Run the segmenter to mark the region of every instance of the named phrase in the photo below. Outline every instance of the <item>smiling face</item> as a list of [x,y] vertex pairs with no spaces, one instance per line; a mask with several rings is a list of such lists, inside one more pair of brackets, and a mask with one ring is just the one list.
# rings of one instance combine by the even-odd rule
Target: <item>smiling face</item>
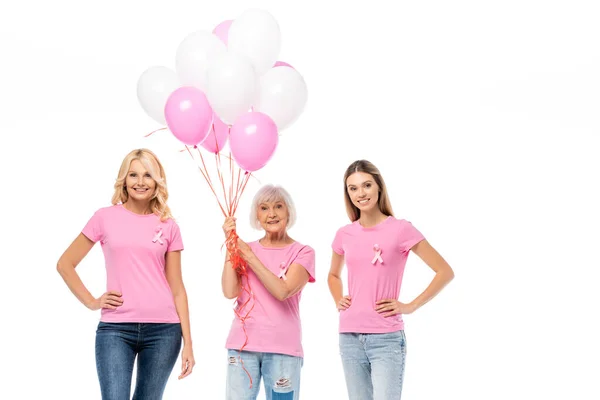
[[376,207],[378,207],[379,193],[380,189],[372,175],[364,172],[355,172],[348,177],[346,181],[346,187],[348,195],[353,205],[354,205],[362,212],[368,212],[372,210]]
[[257,218],[261,226],[267,233],[276,234],[284,233],[287,228],[289,216],[288,208],[284,201],[280,200],[275,201],[258,203]]
[[390,202],[385,182],[381,173],[376,166],[367,160],[362,159],[352,162],[348,167],[344,175],[344,200],[348,217],[353,222],[358,220],[363,212],[367,212],[375,216],[379,212],[384,215],[389,216],[394,216]]
[[140,161],[136,159],[131,162],[125,181],[125,185],[129,198],[135,201],[144,202],[148,202],[153,198],[156,188],[156,182]]

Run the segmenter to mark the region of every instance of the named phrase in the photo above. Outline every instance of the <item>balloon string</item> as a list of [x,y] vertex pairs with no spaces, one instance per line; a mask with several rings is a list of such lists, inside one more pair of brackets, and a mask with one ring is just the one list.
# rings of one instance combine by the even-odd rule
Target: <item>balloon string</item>
[[[229,253],[229,259],[240,280],[240,286],[242,291],[236,300],[237,306],[234,310],[234,312],[241,324],[245,339],[243,344],[239,350],[239,358],[242,368],[248,376],[250,383],[250,389],[253,385],[253,381],[249,371],[245,368],[243,360],[241,356],[242,352],[249,342],[249,337],[246,325],[246,320],[250,318],[250,314],[253,309],[255,304],[254,299],[254,295],[251,289],[248,273],[247,265],[241,256],[238,244],[238,236],[234,229],[229,234],[226,243],[227,249]],[[247,295],[247,300],[240,304],[240,299],[244,293]],[[246,308],[252,300],[252,304],[250,309],[243,313]],[[246,282],[244,286],[244,277]]]
[[151,132],[144,136],[144,137],[148,137],[155,133],[159,131],[166,130],[167,128],[168,127],[163,127],[158,129],[157,129]]
[[[237,166],[237,179],[232,155],[224,156],[229,159],[230,176],[231,180],[228,190],[226,188],[224,175],[222,169],[222,156],[219,151],[215,152],[215,160],[218,179],[223,192],[224,202],[222,203],[218,195],[201,151],[197,146],[193,146],[197,151],[202,164],[196,162],[198,168],[216,199],[220,209],[225,217],[234,216],[236,212],[241,198],[252,174],[246,171],[242,174],[242,169]],[[248,376],[250,381],[250,389],[253,385],[253,381],[249,372],[245,367],[241,354],[249,342],[249,337],[246,322],[249,318],[255,304],[254,299],[254,295],[251,289],[247,265],[242,257],[238,244],[238,236],[235,230],[232,230],[226,240],[225,245],[229,254],[229,259],[240,280],[241,293],[238,297],[237,306],[233,311],[241,324],[245,339],[243,344],[239,350],[240,355],[239,358],[242,368]],[[189,146],[186,145],[182,151],[187,151],[191,158],[195,160]],[[247,296],[247,300],[242,303],[239,302],[240,297]],[[152,132],[146,136],[149,136],[155,132]],[[158,130],[166,129],[165,127]]]
[[232,200],[230,195],[229,197],[229,203],[227,200],[227,191],[225,188],[225,183],[221,169],[221,164],[219,155],[218,157],[217,155],[216,160],[217,175],[221,184],[221,186],[227,207],[228,214],[225,216],[233,216],[232,212],[231,211],[231,204]]
[[[218,203],[219,207],[224,215],[227,216],[227,215],[213,187],[210,177],[210,175],[206,169],[206,167],[203,162],[204,167],[204,171],[200,165],[197,165],[199,169],[206,181],[209,187],[213,193]],[[194,158],[188,146],[185,147],[192,158],[193,160]]]

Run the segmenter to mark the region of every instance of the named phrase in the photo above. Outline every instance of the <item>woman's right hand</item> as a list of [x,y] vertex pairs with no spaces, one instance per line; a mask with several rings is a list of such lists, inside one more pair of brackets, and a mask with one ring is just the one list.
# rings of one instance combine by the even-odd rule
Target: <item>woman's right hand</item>
[[116,309],[123,304],[123,300],[121,298],[121,293],[114,291],[108,291],[98,298],[88,307],[92,310],[96,310],[104,308],[107,309]]
[[231,216],[226,218],[222,228],[224,232],[226,239],[228,239],[231,231],[236,229],[236,218]]
[[351,297],[349,296],[343,296],[337,303],[337,307],[338,311],[343,311],[345,310],[351,306]]

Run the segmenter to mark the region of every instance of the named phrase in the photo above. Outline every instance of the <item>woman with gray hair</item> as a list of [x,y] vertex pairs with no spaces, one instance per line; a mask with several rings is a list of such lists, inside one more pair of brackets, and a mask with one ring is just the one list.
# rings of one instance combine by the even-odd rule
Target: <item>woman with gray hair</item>
[[[222,290],[227,299],[237,298],[237,312],[251,308],[250,317],[245,322],[236,317],[233,321],[226,345],[229,359],[226,390],[228,400],[254,400],[258,397],[260,380],[262,376],[267,399],[299,400],[300,373],[303,362],[303,350],[301,342],[301,327],[299,307],[301,291],[308,282],[315,282],[315,253],[313,249],[294,240],[289,236],[287,230],[293,226],[296,218],[295,208],[289,193],[279,186],[267,185],[259,190],[253,200],[250,218],[251,227],[265,231],[261,239],[247,243],[238,238],[238,245],[241,255],[247,266],[247,284],[252,290],[250,294],[242,289],[241,277],[232,266],[228,253],[222,275]],[[226,237],[236,228],[236,218],[228,216],[222,226]]]

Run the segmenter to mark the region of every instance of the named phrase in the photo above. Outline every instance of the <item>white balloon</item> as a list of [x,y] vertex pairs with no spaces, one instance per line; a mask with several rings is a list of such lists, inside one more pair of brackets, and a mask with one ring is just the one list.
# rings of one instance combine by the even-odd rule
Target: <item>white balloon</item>
[[206,95],[214,111],[221,120],[231,126],[239,116],[248,111],[255,99],[258,82],[254,69],[249,61],[244,57],[234,53],[228,52],[224,54],[216,57],[211,63],[207,72],[207,86]]
[[254,109],[269,116],[275,123],[280,131],[292,124],[301,114],[304,109],[308,96],[306,84],[302,76],[293,68],[282,66],[271,69],[260,78],[257,99]]
[[181,42],[177,49],[176,56],[176,70],[182,85],[183,86],[192,86],[204,91],[206,88],[206,73],[211,62],[214,57],[227,51],[226,45],[213,34],[207,31],[200,30],[190,34]]
[[137,89],[137,94],[139,102],[146,113],[152,118],[161,124],[166,125],[164,113],[164,109],[168,98],[174,90],[181,87],[176,73],[172,70],[166,67],[160,66],[153,66],[144,71],[138,80]]
[[247,57],[253,65],[258,76],[260,76],[269,70],[277,60],[280,50],[281,35],[279,25],[272,15],[266,11],[257,9],[249,9],[236,18],[231,25],[228,36],[228,50],[241,54]]

